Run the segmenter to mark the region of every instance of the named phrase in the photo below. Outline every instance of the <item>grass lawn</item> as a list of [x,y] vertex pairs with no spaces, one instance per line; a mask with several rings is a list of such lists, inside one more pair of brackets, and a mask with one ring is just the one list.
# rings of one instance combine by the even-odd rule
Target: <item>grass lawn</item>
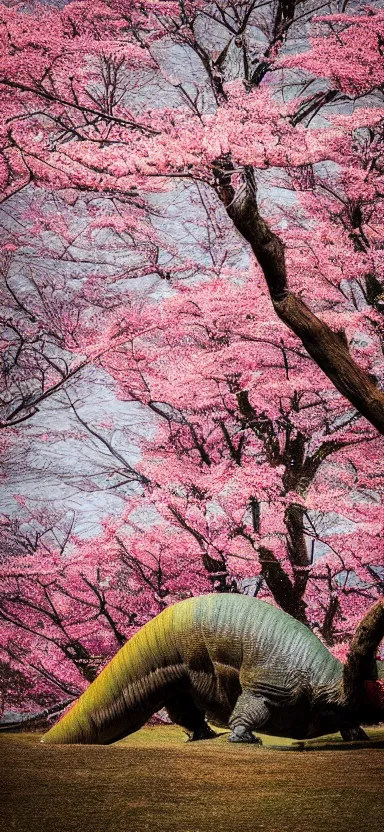
[[303,751],[298,750],[300,744],[266,737],[264,747],[229,745],[225,732],[216,739],[195,743],[186,743],[182,730],[174,726],[145,727],[125,740],[108,747],[92,746],[45,746],[39,743],[40,734],[0,734],[0,790],[1,794],[0,829],[5,832],[190,832],[334,832],[379,832],[384,826],[384,729],[369,732],[372,738],[371,747],[366,743],[342,743],[337,736],[306,743]]

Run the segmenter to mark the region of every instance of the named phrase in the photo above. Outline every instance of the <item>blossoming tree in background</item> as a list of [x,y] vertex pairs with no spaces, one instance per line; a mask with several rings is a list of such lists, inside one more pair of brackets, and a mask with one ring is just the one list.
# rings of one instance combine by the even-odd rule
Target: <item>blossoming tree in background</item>
[[[178,598],[207,591],[245,591],[268,599],[313,628],[339,652],[362,612],[382,590],[382,472],[378,463],[384,430],[383,351],[383,12],[355,3],[332,6],[326,18],[313,2],[177,2],[118,0],[105,3],[73,2],[60,9],[37,6],[25,12],[10,5],[1,9],[2,180],[3,192],[3,440],[11,471],[16,441],[28,469],[32,456],[26,451],[52,402],[72,418],[70,434],[49,420],[37,438],[57,449],[62,442],[93,443],[103,455],[102,474],[82,477],[82,490],[114,491],[122,500],[118,516],[105,516],[98,536],[80,534],[57,518],[48,494],[41,493],[39,511],[20,495],[18,520],[5,517],[0,616],[4,631],[5,702],[17,704],[28,688],[28,705],[49,705],[74,696],[136,627]],[[113,406],[106,421],[91,419],[101,381],[119,403],[135,406],[147,429],[126,428],[139,451],[134,458],[115,446]]]

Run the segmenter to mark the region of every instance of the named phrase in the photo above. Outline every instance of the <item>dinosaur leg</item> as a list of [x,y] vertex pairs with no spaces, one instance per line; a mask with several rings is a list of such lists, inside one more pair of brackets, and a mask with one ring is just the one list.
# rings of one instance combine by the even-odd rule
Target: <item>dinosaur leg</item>
[[267,723],[270,716],[270,710],[265,700],[262,696],[255,694],[250,691],[244,691],[239,697],[230,718],[229,723],[231,730],[228,740],[232,742],[252,743],[258,742],[260,745],[262,741],[254,737],[252,731],[257,730],[262,730],[263,726]]
[[366,741],[370,739],[364,730],[358,725],[352,725],[348,726],[345,726],[339,730],[344,741],[353,741],[364,740]]
[[205,719],[205,712],[197,707],[190,694],[183,692],[179,694],[175,694],[165,702],[165,707],[171,720],[182,727],[188,735],[190,740],[194,741],[204,739],[210,739],[217,736],[215,732],[209,727]]

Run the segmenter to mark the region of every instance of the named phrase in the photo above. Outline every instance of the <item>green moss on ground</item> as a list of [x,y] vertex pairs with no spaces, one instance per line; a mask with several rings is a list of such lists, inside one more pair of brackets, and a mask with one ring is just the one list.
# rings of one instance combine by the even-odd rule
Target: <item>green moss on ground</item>
[[2,813],[0,828],[10,832],[161,832],[313,832],[378,832],[383,826],[384,729],[368,730],[374,743],[342,743],[337,735],[306,743],[304,753],[285,754],[284,750],[295,750],[295,744],[276,738],[265,738],[266,747],[229,745],[224,731],[217,739],[189,744],[180,729],[174,726],[145,727],[114,746],[43,746],[36,734],[0,734]]

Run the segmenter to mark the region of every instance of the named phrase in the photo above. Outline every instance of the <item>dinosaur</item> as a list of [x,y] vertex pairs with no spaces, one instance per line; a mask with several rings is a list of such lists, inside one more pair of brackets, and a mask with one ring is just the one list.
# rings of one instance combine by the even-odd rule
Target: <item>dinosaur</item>
[[376,650],[384,634],[384,601],[378,601],[366,615],[357,630],[344,665],[332,654],[309,628],[279,609],[261,600],[238,594],[209,594],[181,601],[167,608],[146,624],[126,643],[71,708],[42,738],[44,743],[112,743],[139,729],[158,710],[165,707],[171,720],[182,727],[193,741],[217,736],[209,726],[230,727],[229,741],[234,742],[261,742],[252,732],[302,740],[340,731],[344,740],[361,739],[367,736],[359,724],[376,724],[384,719],[384,662],[375,661]]

